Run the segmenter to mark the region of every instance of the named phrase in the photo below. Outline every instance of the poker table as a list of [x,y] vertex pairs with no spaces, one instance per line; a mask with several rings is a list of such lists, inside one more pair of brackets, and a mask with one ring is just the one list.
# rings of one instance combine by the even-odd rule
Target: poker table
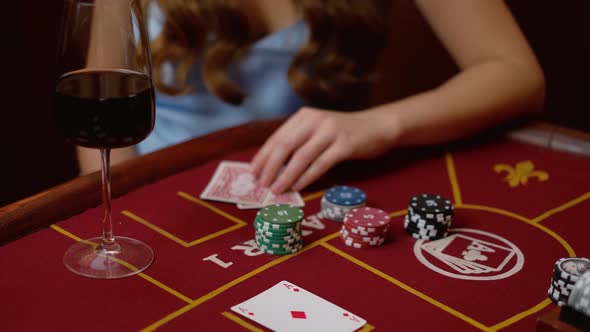
[[[582,155],[588,147],[581,135],[543,124],[509,133],[490,133],[450,145],[393,151],[380,159],[343,163],[302,193],[305,201],[304,249],[294,255],[276,256],[263,253],[255,246],[252,223],[257,210],[238,210],[235,205],[198,199],[221,160],[247,161],[280,121],[256,122],[214,133],[113,167],[113,209],[116,235],[130,236],[151,245],[156,255],[153,264],[141,274],[122,279],[96,280],[72,274],[62,263],[63,254],[74,242],[100,234],[99,221],[102,216],[99,173],[84,176],[0,209],[0,291],[2,295],[2,330],[7,331],[259,331],[265,328],[231,311],[231,307],[258,294],[285,279],[361,317],[369,322],[361,330],[402,331],[442,330],[447,331],[532,331],[538,319],[557,308],[546,296],[555,260],[570,256],[590,256],[588,213],[590,209],[590,158]],[[323,218],[319,202],[325,190],[335,185],[351,185],[367,193],[367,205],[384,210],[392,217],[389,237],[381,247],[361,249],[348,247],[338,237],[342,224]],[[456,209],[449,237],[436,241],[416,240],[404,232],[403,222],[411,195],[423,193],[439,194],[450,199]],[[474,250],[480,255],[474,259],[465,253]]]

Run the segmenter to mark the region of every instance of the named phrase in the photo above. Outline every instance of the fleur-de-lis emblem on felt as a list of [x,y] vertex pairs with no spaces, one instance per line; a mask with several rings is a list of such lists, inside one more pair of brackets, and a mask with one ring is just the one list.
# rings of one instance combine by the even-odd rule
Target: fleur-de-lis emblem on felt
[[506,174],[504,181],[508,182],[510,187],[516,187],[520,185],[526,185],[529,179],[536,178],[539,182],[549,180],[549,175],[546,171],[535,170],[535,166],[533,162],[529,160],[525,160],[517,163],[514,167],[507,164],[498,164],[494,165],[494,172],[499,173],[505,172]]

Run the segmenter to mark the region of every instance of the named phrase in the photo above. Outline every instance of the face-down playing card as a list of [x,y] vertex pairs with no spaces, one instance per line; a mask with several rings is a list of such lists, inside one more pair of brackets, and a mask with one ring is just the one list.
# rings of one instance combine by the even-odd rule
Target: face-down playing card
[[282,281],[274,286],[246,301],[232,307],[231,310],[260,324],[275,331],[354,331],[366,324],[365,320],[334,304],[287,281]]
[[240,162],[222,161],[219,165],[210,181],[200,197],[203,199],[233,203],[239,203],[251,205],[262,205],[270,189],[259,187],[256,183],[254,176],[251,171],[251,166],[247,163]]
[[239,209],[259,209],[268,205],[275,204],[287,204],[303,207],[305,203],[298,192],[287,192],[277,196],[273,195],[269,188],[261,187],[258,185],[249,163],[232,161],[221,161],[215,172],[204,190],[200,196],[201,199],[233,203],[237,203]]

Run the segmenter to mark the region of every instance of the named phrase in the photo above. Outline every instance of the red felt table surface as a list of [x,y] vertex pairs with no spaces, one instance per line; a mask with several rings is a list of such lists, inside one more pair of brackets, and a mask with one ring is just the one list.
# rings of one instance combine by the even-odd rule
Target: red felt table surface
[[[434,329],[449,331],[494,330],[518,331],[534,329],[536,317],[555,306],[546,297],[554,262],[565,256],[590,256],[588,213],[590,209],[590,159],[510,141],[497,141],[476,146],[448,151],[398,152],[375,161],[349,163],[329,174],[311,189],[302,193],[306,200],[305,249],[298,254],[280,257],[260,253],[253,245],[254,235],[252,225],[256,210],[239,210],[232,204],[202,201],[198,198],[219,162],[215,160],[128,193],[114,201],[115,233],[136,238],[149,244],[155,251],[155,262],[143,274],[118,280],[93,280],[71,274],[62,263],[63,254],[76,240],[98,235],[102,208],[94,208],[35,233],[0,247],[0,289],[2,296],[2,331],[137,331],[239,331],[262,327],[231,312],[230,308],[283,280],[288,280],[366,319],[369,325],[364,329],[411,331]],[[346,246],[337,237],[340,224],[319,216],[322,191],[336,184],[356,185],[367,193],[367,204],[387,211],[393,217],[389,238],[382,247],[356,250]],[[416,241],[403,231],[403,220],[410,196],[421,193],[434,193],[448,197],[455,205],[453,229],[446,245]],[[440,257],[464,258],[463,253],[473,242],[488,248],[486,260],[477,262],[489,270],[467,273],[455,269]],[[223,157],[232,160],[250,160],[253,149]],[[208,259],[213,257],[231,265],[223,267]]]

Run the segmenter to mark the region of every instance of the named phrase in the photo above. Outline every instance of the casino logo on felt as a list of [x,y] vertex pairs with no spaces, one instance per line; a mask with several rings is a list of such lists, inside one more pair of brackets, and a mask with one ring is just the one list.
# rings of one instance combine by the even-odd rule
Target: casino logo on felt
[[426,242],[419,240],[414,243],[414,252],[419,261],[429,268],[441,274],[452,278],[468,280],[497,280],[509,277],[521,270],[524,263],[524,256],[518,247],[506,239],[495,234],[475,229],[456,228],[449,231],[449,236],[435,241]]

